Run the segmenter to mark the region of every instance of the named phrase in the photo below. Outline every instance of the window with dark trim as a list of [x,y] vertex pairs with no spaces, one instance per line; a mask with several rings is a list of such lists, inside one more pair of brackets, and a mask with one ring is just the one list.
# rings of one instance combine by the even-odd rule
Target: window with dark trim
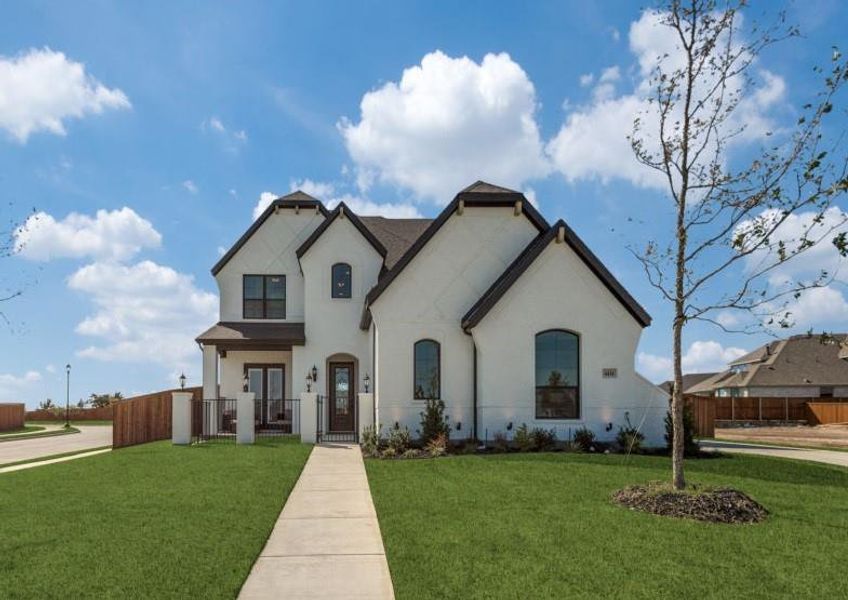
[[438,342],[428,339],[424,339],[415,343],[414,348],[414,400],[440,399],[440,346]]
[[284,319],[286,312],[286,282],[285,275],[243,275],[243,319]]
[[352,270],[350,265],[346,263],[337,263],[332,266],[331,272],[331,298],[351,298],[352,281],[351,280]]
[[579,335],[563,330],[549,330],[537,334],[535,341],[535,377],[536,395],[535,418],[540,419],[580,419],[580,389],[579,384],[580,362]]

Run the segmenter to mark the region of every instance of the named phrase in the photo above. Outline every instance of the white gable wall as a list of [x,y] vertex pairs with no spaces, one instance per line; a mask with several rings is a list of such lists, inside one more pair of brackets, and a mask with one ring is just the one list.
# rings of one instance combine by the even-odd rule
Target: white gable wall
[[462,430],[451,433],[454,438],[466,438],[472,431],[473,391],[473,340],[460,327],[461,318],[491,284],[539,232],[525,216],[514,216],[512,207],[466,207],[463,215],[453,214],[371,307],[371,312],[378,336],[376,354],[379,367],[374,389],[379,421],[385,427],[391,427],[396,422],[407,425],[413,432],[419,428],[420,414],[425,402],[413,399],[413,347],[416,341],[426,338],[437,340],[441,346],[441,394],[453,425],[462,422]]
[[[611,440],[624,423],[626,411],[633,425],[641,426],[649,445],[663,445],[663,420],[667,407],[667,395],[635,372],[634,358],[641,331],[640,325],[567,244],[552,242],[472,331],[478,354],[478,412],[479,436],[491,439],[497,431],[506,432],[507,423],[512,421],[515,427],[525,422],[531,427],[555,428],[559,439],[567,439],[573,430],[583,425],[592,429],[600,440]],[[578,333],[580,337],[580,392],[581,420],[535,419],[535,334],[550,329],[563,329]],[[602,368],[617,368],[617,379],[603,379]],[[610,422],[614,427],[609,431],[605,431]]]
[[[361,330],[359,326],[365,295],[376,283],[382,264],[382,257],[347,218],[337,217],[301,258],[304,277],[304,297],[306,308],[305,332],[307,345],[294,348],[295,390],[305,391],[305,374],[314,364],[318,369],[318,380],[313,391],[323,395],[328,394],[326,378],[326,359],[335,354],[349,354],[357,359],[356,390],[363,391],[362,380],[366,372],[373,378],[369,333]],[[352,268],[352,291],[350,299],[331,298],[331,268],[334,263],[347,262]]]
[[243,288],[242,275],[247,274],[281,274],[286,276],[286,319],[269,321],[274,322],[301,322],[305,319],[303,281],[295,251],[325,218],[313,208],[302,208],[297,215],[294,209],[286,208],[271,214],[217,274],[216,279],[219,288],[221,321],[255,321],[264,322],[269,320],[244,319],[242,307],[243,299]]

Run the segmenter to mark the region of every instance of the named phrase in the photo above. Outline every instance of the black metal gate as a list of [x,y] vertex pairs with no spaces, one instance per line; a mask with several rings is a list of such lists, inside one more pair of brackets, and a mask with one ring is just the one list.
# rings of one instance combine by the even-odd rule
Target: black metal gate
[[262,436],[300,435],[300,425],[300,399],[286,399],[270,400],[256,399],[254,420],[255,424],[255,436]]
[[359,423],[358,412],[358,401],[354,400],[354,431],[332,431],[329,426],[331,422],[329,413],[332,408],[323,396],[318,395],[316,401],[316,443],[338,442],[349,443],[358,443],[358,427]]
[[237,410],[237,401],[233,399],[220,399],[191,400],[191,439],[192,443],[211,441],[235,442],[236,438]]

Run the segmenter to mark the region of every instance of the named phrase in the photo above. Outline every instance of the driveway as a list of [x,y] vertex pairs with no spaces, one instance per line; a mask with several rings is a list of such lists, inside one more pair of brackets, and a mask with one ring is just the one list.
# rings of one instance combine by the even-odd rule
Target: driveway
[[0,442],[0,465],[8,463],[33,459],[63,453],[81,451],[104,446],[112,446],[112,426],[74,425],[81,433],[54,436],[19,439],[14,441]]
[[827,450],[797,448],[774,446],[763,446],[734,442],[712,441],[702,441],[698,443],[702,449],[709,451],[719,451],[731,453],[751,454],[817,462],[840,466],[848,467],[848,452]]

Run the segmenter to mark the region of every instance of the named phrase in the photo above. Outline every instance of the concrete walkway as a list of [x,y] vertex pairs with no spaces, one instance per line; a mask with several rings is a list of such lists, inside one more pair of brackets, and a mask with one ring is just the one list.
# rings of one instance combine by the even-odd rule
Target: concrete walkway
[[719,451],[731,453],[750,454],[802,460],[823,463],[840,466],[848,467],[848,452],[828,450],[808,449],[779,446],[765,446],[735,442],[711,441],[702,441],[698,443],[702,449],[710,451]]
[[82,452],[78,454],[74,454],[57,458],[40,461],[31,462],[0,468],[0,474],[24,470],[51,464],[69,461],[96,455],[111,451],[111,448],[106,448],[87,452]]
[[[60,430],[64,425],[57,425],[50,424],[52,425],[39,425],[44,428],[33,431],[14,433],[0,434],[0,442],[4,441],[8,438],[17,439],[22,439],[26,436],[33,435],[43,435],[49,432]],[[27,423],[27,425],[32,425],[32,423]]]
[[112,425],[74,425],[81,432],[71,434],[29,438],[7,441],[0,443],[0,464],[30,460],[52,455],[78,451],[82,451],[105,446],[112,446]]
[[252,569],[239,595],[244,600],[280,598],[297,599],[359,598],[373,600],[394,599],[393,588],[375,510],[373,505],[360,449],[355,445],[321,445],[314,448],[299,479],[285,505],[266,545]]

